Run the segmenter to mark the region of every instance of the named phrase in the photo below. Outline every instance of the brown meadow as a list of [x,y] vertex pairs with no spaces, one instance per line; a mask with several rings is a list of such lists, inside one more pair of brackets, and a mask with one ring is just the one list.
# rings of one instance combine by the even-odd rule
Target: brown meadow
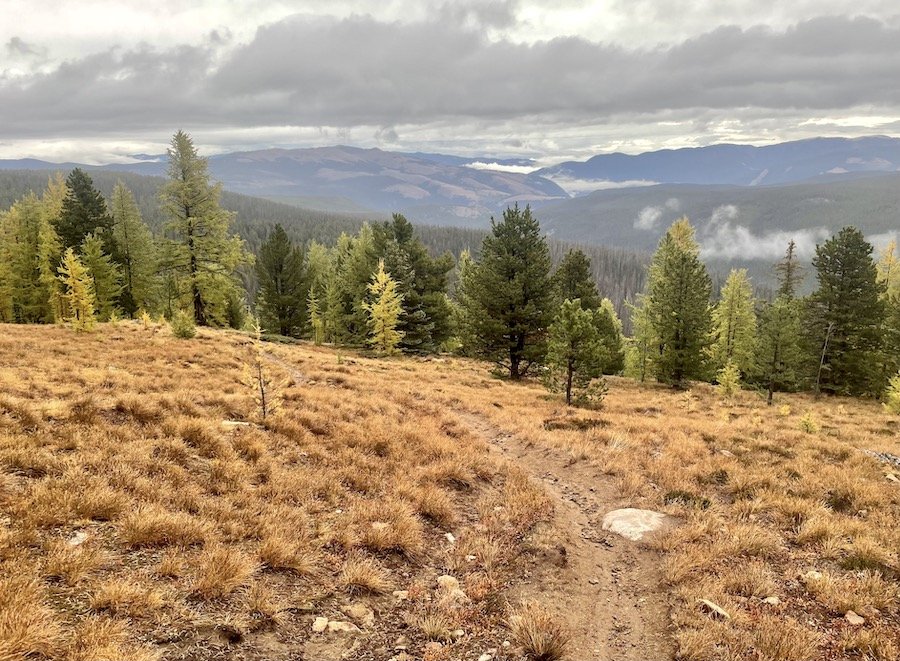
[[[493,379],[483,363],[447,358],[378,360],[306,344],[265,346],[281,405],[276,414],[259,419],[251,390],[242,382],[250,341],[240,333],[202,330],[194,340],[176,340],[165,327],[122,322],[82,336],[59,327],[2,326],[0,340],[0,659],[298,658],[398,658],[472,659],[493,648],[497,659],[560,658],[566,647],[565,624],[519,594],[520,586],[543,579],[529,570],[553,519],[555,501],[529,471],[499,457],[469,422],[474,418],[579,467],[595,469],[612,492],[607,509],[630,505],[667,512],[679,522],[642,552],[658,554],[664,575],[655,595],[671,605],[672,636],[683,659],[900,659],[900,485],[886,475],[900,472],[860,451],[868,449],[900,454],[900,424],[873,402],[783,395],[772,408],[752,392],[726,403],[707,385],[684,392],[611,378],[609,396],[599,411],[567,410],[536,383],[515,384]],[[311,627],[315,617],[354,624],[361,630],[327,650]],[[730,617],[717,620],[697,605],[700,598],[717,603]],[[844,615],[851,609],[865,620],[853,626]]]

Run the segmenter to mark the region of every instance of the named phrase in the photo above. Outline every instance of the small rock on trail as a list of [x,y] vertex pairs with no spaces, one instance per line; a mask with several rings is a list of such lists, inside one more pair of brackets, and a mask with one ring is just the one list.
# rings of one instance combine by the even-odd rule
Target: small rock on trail
[[604,516],[602,523],[602,528],[633,541],[641,541],[647,533],[654,532],[663,528],[669,523],[670,519],[667,515],[651,510],[625,508],[611,511]]

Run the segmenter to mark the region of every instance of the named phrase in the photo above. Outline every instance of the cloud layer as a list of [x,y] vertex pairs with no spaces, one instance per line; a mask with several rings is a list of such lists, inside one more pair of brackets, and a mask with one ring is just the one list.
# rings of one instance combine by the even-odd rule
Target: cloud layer
[[[900,110],[900,21],[888,16],[822,16],[779,27],[720,25],[671,43],[630,45],[563,34],[543,40],[518,40],[508,27],[522,20],[516,3],[472,3],[439,5],[411,22],[351,13],[345,16],[297,14],[272,21],[240,40],[219,27],[195,43],[118,45],[47,64],[47,47],[16,35],[5,46],[16,66],[0,67],[0,141],[110,136],[157,137],[180,126],[231,141],[276,142],[287,134],[312,143],[318,130],[331,143],[340,134],[393,144],[428,144],[460,138],[498,151],[587,150],[619,131],[632,146],[675,139],[699,141],[741,135],[750,140],[795,137],[827,130],[829,119],[878,115],[887,130]],[[660,5],[643,2],[647,11]],[[843,132],[859,131],[852,123]]]

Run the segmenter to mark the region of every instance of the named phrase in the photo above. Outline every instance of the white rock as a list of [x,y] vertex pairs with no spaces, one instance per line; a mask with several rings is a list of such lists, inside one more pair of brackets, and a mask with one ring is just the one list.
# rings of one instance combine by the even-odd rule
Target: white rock
[[781,602],[778,596],[774,596],[763,598],[762,603],[769,605],[779,605]]
[[860,626],[865,623],[865,619],[861,616],[851,610],[846,612],[845,617],[848,623],[854,626]]
[[329,622],[327,618],[323,617],[316,617],[312,625],[312,631],[315,633],[323,633],[328,626]]
[[665,526],[670,518],[664,514],[655,511],[631,508],[612,510],[606,514],[602,522],[602,529],[612,532],[633,541],[640,541],[647,533],[656,531]]
[[489,654],[485,653],[478,658],[478,661],[492,661],[493,657]]
[[77,531],[67,540],[68,546],[76,546],[80,545],[86,541],[89,535],[84,531]]
[[450,532],[449,532],[445,534],[445,537],[450,544],[454,544],[456,543],[456,539],[454,535]]
[[803,575],[803,579],[806,581],[815,581],[823,579],[823,574],[816,570],[810,570]]

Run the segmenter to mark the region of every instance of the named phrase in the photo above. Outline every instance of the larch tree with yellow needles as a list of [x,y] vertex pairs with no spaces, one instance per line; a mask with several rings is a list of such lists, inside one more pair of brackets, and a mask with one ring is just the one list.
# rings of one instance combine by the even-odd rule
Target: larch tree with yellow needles
[[720,300],[712,312],[716,340],[712,347],[712,355],[716,367],[721,370],[732,364],[744,375],[748,374],[753,364],[756,345],[757,326],[752,285],[745,269],[732,269],[722,290]]
[[94,294],[90,274],[72,248],[67,248],[59,268],[59,278],[64,288],[63,298],[65,302],[66,313],[64,320],[72,325],[77,332],[88,331],[93,328],[96,319]]
[[377,271],[373,276],[368,288],[371,300],[364,302],[363,306],[369,316],[369,322],[370,334],[369,343],[375,351],[382,355],[391,355],[398,352],[397,347],[404,334],[398,329],[402,312],[402,305],[403,297],[397,290],[397,284],[385,270],[384,261],[380,259]]

